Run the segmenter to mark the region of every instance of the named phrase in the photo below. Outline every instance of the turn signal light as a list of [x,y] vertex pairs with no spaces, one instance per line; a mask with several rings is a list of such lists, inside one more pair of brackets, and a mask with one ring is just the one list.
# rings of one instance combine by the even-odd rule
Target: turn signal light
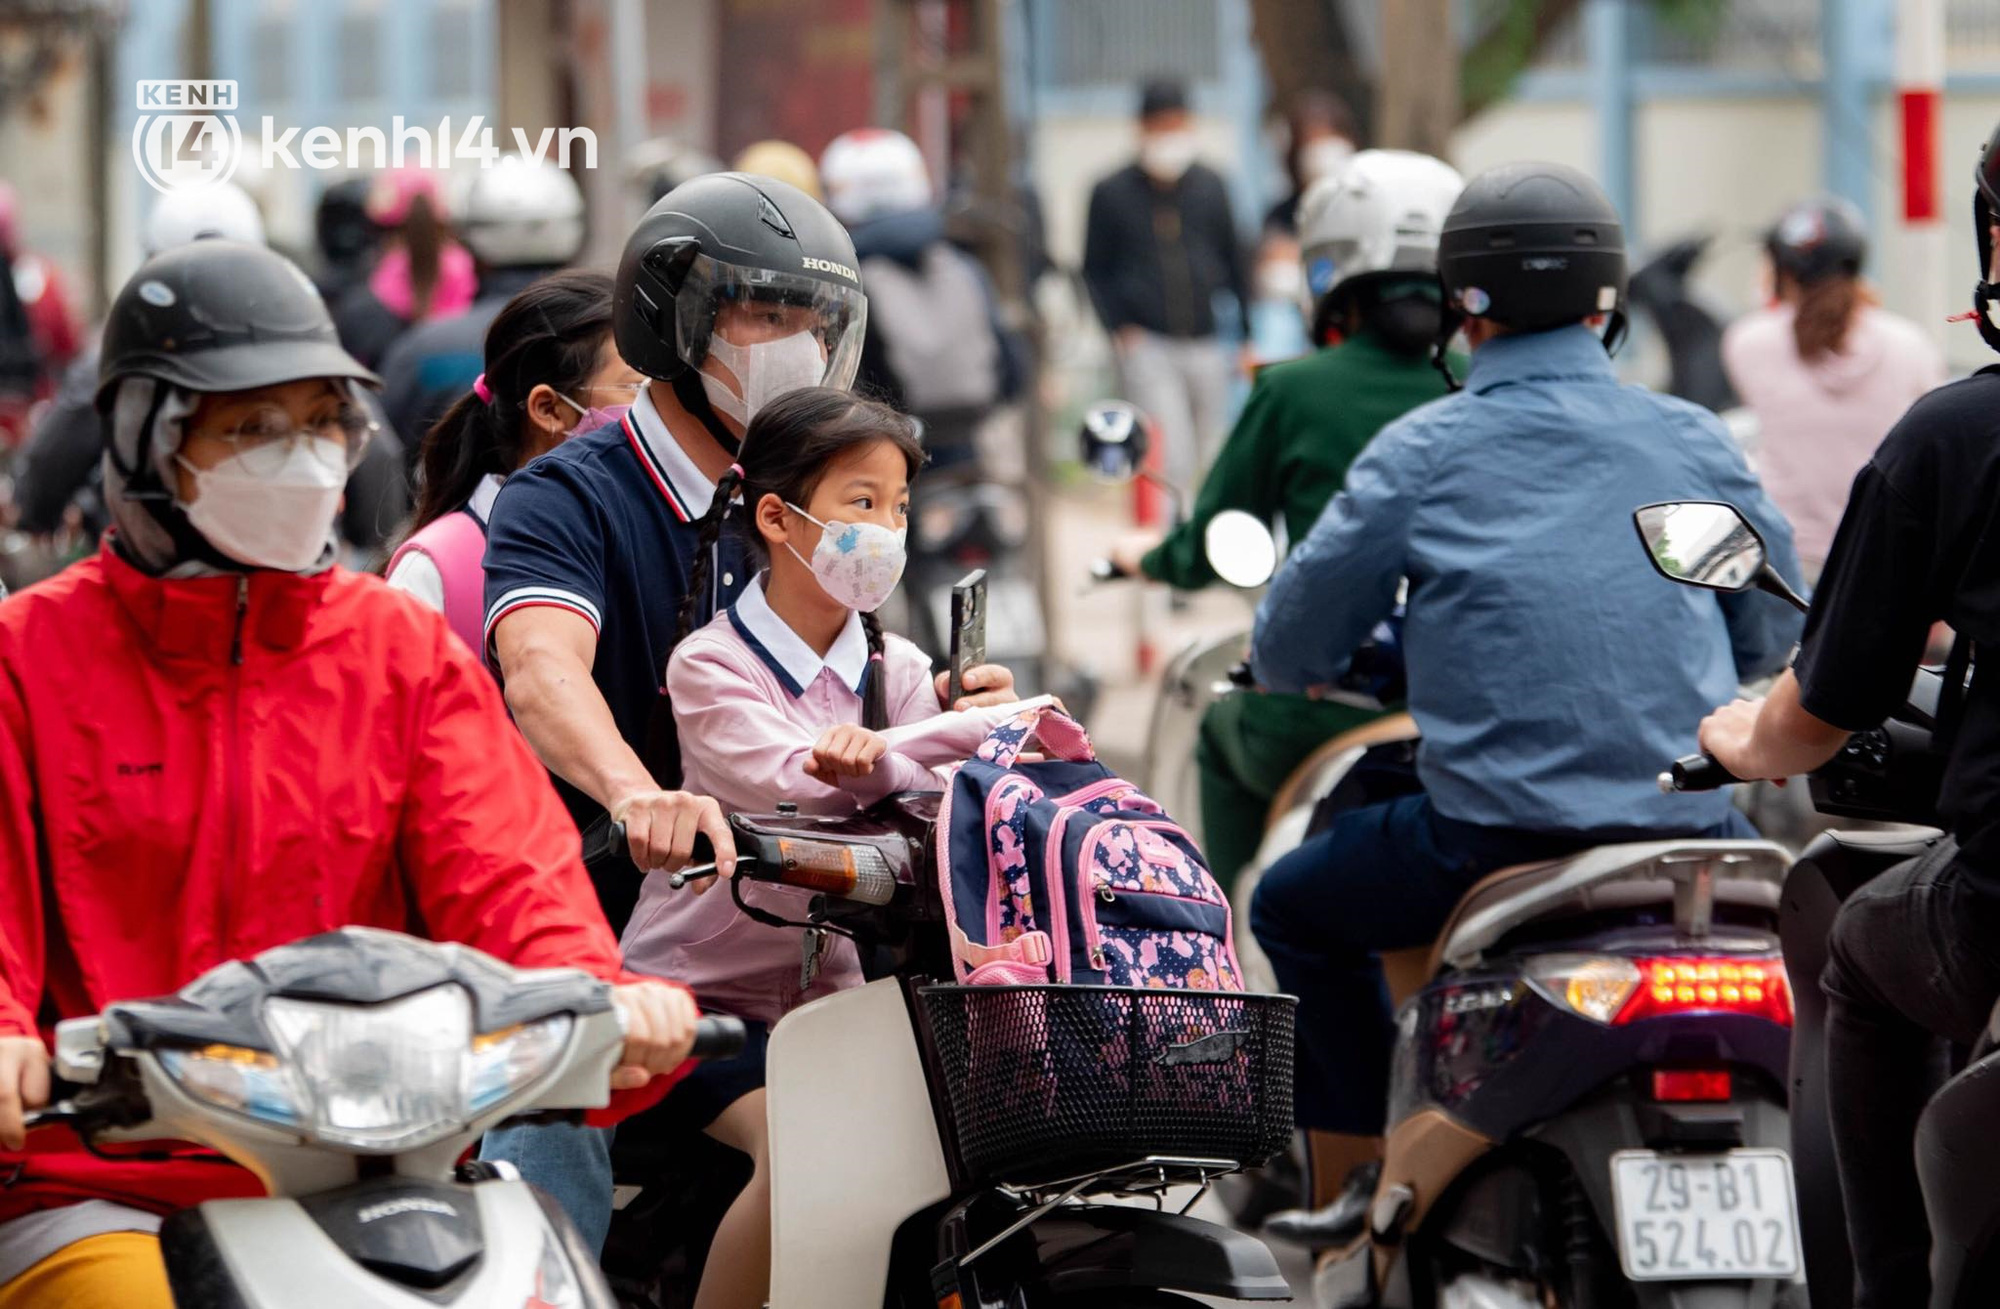
[[1634,960],[1640,972],[1640,983],[1612,1021],[1616,1026],[1659,1016],[1712,1012],[1746,1014],[1788,1026],[1793,1022],[1792,996],[1782,961],[1774,958],[1659,957]]
[[1732,1097],[1732,1076],[1729,1070],[1656,1069],[1652,1074],[1654,1100],[1664,1102],[1726,1102]]

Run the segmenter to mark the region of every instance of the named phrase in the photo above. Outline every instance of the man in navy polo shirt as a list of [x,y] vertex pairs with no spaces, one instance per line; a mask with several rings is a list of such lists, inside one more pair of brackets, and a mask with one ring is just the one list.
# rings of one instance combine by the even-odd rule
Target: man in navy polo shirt
[[[693,179],[656,203],[629,238],[617,276],[613,334],[622,357],[653,380],[622,422],[571,440],[508,480],[493,511],[488,544],[485,634],[517,723],[553,775],[580,828],[606,812],[626,826],[632,859],[640,870],[679,867],[700,830],[727,856],[728,831],[713,801],[661,788],[639,755],[680,615],[701,519],[755,409],[785,391],[812,385],[849,386],[858,362],[866,314],[850,240],[836,220],[814,200],[783,183],[733,173]],[[716,594],[697,598],[697,623],[728,602],[746,580],[740,548],[726,535],[712,570]],[[621,929],[637,893],[632,878],[614,876],[598,887],[613,926]]]

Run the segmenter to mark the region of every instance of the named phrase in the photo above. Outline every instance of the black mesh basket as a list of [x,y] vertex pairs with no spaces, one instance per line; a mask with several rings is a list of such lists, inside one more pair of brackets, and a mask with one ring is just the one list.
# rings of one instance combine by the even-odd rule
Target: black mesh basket
[[1292,1136],[1294,998],[1289,996],[1068,985],[940,986],[920,991],[930,1031],[928,1057],[967,1181],[1031,1186],[1157,1156],[1227,1160],[1251,1168],[1284,1151]]

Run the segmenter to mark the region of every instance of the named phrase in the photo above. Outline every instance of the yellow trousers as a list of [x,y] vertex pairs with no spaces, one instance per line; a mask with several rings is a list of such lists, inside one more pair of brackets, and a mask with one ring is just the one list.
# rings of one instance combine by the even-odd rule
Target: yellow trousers
[[78,1240],[36,1264],[0,1288],[0,1309],[174,1309],[157,1236],[135,1232],[113,1232]]

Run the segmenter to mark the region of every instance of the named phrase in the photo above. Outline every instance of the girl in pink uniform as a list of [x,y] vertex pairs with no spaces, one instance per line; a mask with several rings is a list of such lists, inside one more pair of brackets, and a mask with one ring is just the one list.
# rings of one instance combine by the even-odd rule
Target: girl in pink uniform
[[[833,389],[809,387],[759,407],[705,517],[680,636],[667,665],[666,684],[678,733],[685,790],[714,796],[726,811],[768,812],[782,800],[809,814],[846,814],[898,791],[943,789],[934,767],[967,757],[995,725],[1028,706],[1020,703],[954,712],[941,705],[928,658],[906,639],[884,633],[873,612],[892,592],[903,570],[909,486],[924,457],[912,421],[886,406]],[[845,940],[830,945],[816,981],[801,986],[801,931],[764,926],[741,914],[728,895],[671,890],[664,876],[649,877],[624,937],[625,963],[635,971],[673,977],[693,987],[705,1010],[734,1013],[752,1025],[754,1040],[738,1060],[703,1063],[655,1110],[752,1156],[755,1174],[720,1227],[707,1263],[696,1309],[761,1305],[768,1288],[769,1205],[765,1151],[764,1034],[795,1005],[861,982],[858,960]],[[690,634],[693,598],[708,593],[711,547],[738,496],[737,522],[769,565],[730,608]],[[806,897],[781,887],[744,886],[745,899],[796,921]]]

